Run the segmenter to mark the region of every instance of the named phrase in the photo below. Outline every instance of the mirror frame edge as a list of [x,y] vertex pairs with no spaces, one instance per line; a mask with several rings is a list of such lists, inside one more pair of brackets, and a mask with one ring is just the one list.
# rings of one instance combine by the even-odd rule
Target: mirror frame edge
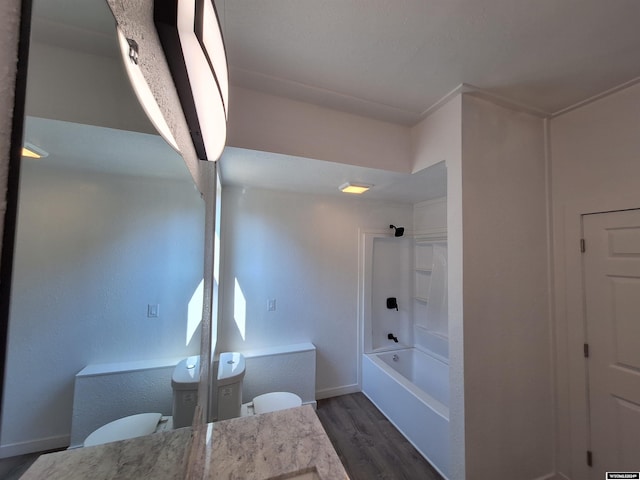
[[4,383],[8,342],[8,330],[13,263],[17,217],[20,172],[21,150],[23,141],[25,108],[31,25],[32,5],[32,0],[22,0],[20,8],[20,16],[17,43],[17,61],[15,75],[13,104],[6,192],[6,208],[3,219],[4,223],[0,257],[0,369],[2,373],[2,383],[0,383],[0,403],[4,398]]

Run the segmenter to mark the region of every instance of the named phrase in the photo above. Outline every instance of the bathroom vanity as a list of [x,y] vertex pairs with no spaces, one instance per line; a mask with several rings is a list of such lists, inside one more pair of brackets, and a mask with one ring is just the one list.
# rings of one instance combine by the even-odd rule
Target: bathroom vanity
[[93,447],[89,447],[42,455],[23,476],[22,480],[43,479],[63,479],[68,480],[92,478],[92,480],[145,478],[164,479],[232,479],[255,480],[290,479],[313,480],[330,480],[349,479],[343,467],[312,407],[307,405],[301,407],[207,424],[193,429],[185,428]]

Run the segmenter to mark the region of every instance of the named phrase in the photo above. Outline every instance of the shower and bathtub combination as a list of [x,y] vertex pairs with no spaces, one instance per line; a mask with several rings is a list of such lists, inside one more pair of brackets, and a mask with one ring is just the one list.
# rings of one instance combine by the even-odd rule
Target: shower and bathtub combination
[[448,477],[450,465],[448,331],[447,300],[447,249],[446,232],[442,230],[421,235],[406,235],[399,237],[393,234],[362,233],[361,305],[362,349],[363,353],[361,363],[363,392],[444,477]]

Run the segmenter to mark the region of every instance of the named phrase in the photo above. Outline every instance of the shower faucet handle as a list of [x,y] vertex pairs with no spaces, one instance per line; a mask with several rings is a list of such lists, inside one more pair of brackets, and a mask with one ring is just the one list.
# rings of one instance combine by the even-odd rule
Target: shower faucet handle
[[398,343],[398,339],[397,337],[392,334],[394,333],[389,333],[387,337],[389,340],[393,340],[396,343]]
[[399,309],[396,297],[389,297],[386,302],[387,308],[388,309],[393,309],[395,308],[398,312],[399,310]]

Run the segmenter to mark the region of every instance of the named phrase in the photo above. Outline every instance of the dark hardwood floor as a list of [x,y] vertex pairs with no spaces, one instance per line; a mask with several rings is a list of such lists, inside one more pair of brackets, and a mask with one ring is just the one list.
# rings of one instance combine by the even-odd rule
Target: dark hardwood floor
[[443,478],[415,449],[369,400],[363,393],[356,393],[317,401],[317,413],[319,418],[351,479],[352,480],[372,480],[376,479],[395,480],[442,480]]

